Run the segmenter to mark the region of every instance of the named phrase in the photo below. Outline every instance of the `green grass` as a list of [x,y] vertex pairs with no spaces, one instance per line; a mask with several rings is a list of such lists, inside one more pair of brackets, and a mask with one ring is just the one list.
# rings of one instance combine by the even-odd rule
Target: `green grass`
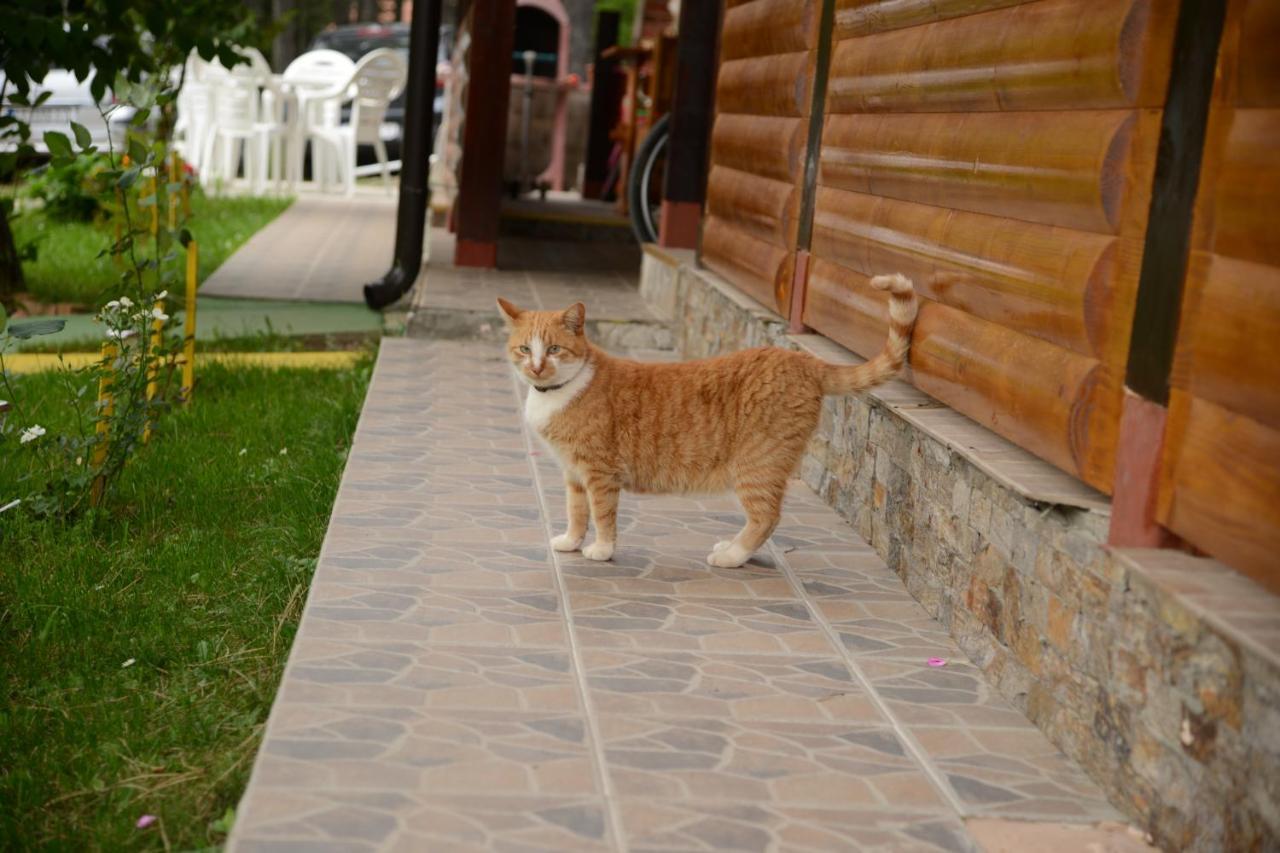
[[[70,223],[48,219],[39,209],[25,212],[11,223],[19,247],[35,240],[38,258],[23,264],[27,291],[43,302],[68,302],[95,308],[116,295],[120,287],[120,270],[108,259],[97,255],[111,243],[114,234],[102,226],[91,223]],[[281,213],[292,202],[292,198],[210,196],[197,192],[192,198],[192,217],[188,224],[200,247],[200,278],[202,282],[253,234]]]
[[[197,849],[226,840],[214,824],[241,795],[297,623],[367,384],[369,362],[345,371],[228,369],[206,364],[193,405],[162,420],[154,440],[125,471],[110,517],[63,526],[10,511],[0,515],[0,671],[6,697],[0,712],[0,849]],[[56,391],[56,373],[17,376],[19,399],[39,401],[23,418],[49,427],[48,440],[70,417]],[[0,448],[0,506],[10,498],[24,451],[12,436]],[[141,814],[159,815],[160,823],[144,831],[134,827]]]

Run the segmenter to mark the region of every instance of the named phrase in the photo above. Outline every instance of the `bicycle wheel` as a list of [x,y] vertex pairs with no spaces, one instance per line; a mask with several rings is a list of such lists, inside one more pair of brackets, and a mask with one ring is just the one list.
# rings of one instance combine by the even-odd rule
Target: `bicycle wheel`
[[665,171],[665,157],[669,136],[669,115],[664,115],[653,127],[640,146],[628,178],[628,206],[633,233],[639,243],[653,242],[657,241],[661,201],[662,184]]

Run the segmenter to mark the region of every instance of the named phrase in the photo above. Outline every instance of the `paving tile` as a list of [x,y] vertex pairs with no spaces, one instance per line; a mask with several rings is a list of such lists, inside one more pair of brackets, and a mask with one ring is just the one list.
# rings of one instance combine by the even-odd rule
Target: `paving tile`
[[567,647],[567,637],[558,599],[554,593],[537,591],[519,592],[432,589],[426,593],[411,585],[335,583],[320,580],[313,582],[310,600],[299,633],[299,638],[342,640],[409,640],[414,642],[561,648]]
[[275,851],[460,851],[598,851],[614,849],[609,842],[605,803],[598,797],[463,796],[450,793],[263,790],[237,818],[238,850],[271,853]]
[[499,711],[582,712],[570,652],[566,649],[512,649],[497,647],[429,645],[420,643],[311,640],[296,647],[277,701],[290,704],[314,703],[332,706]]
[[593,795],[598,793],[584,722],[579,712],[499,712],[471,710],[453,712],[402,707],[365,708],[285,703],[274,708],[268,736],[255,768],[254,783],[265,788],[402,791],[441,794],[510,795]]
[[885,722],[864,689],[856,682],[842,661],[833,657],[722,655],[698,653],[649,653],[618,650],[586,650],[581,657],[592,703],[599,715],[629,714],[669,717],[705,717],[738,720],[821,722],[877,724]]
[[622,799],[618,805],[628,849],[634,853],[719,850],[758,851],[786,850],[825,853],[842,849],[864,853],[946,852],[951,853],[977,853],[978,849],[957,818],[941,815],[904,815],[852,805],[830,808],[779,805],[771,802],[745,803],[665,799]]
[[587,560],[576,553],[556,555],[568,590],[606,594],[656,594],[687,598],[707,596],[721,598],[777,599],[791,596],[790,584],[766,555],[739,568],[725,569],[708,565],[705,558],[710,546],[699,550],[677,549],[657,546],[641,547],[632,537],[622,541],[612,561],[605,563]]
[[415,585],[421,588],[448,587],[463,589],[552,591],[556,583],[549,562],[550,549],[541,540],[535,544],[487,542],[451,545],[438,542],[425,543],[420,539],[398,535],[393,538],[380,536],[372,540],[350,541],[331,537],[315,575],[323,580],[352,584],[382,583],[396,585]]
[[609,714],[598,722],[608,772],[617,796],[715,800],[829,807],[872,806],[908,811],[935,811],[944,808],[944,801],[889,727],[825,722],[741,721],[716,718],[662,718]]
[[803,604],[791,599],[760,600],[713,598],[687,599],[678,596],[626,595],[574,592],[570,596],[576,633],[583,648],[627,648],[637,650],[695,650],[709,652],[788,654],[831,654],[831,646]]

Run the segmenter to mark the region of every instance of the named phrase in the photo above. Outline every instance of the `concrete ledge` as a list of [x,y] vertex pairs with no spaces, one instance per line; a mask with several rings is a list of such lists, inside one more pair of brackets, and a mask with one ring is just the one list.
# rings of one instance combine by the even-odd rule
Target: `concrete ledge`
[[[1110,510],[1107,498],[902,382],[895,382],[860,397],[829,398],[801,467],[801,477],[869,542],[997,689],[1094,778],[1116,805],[1144,826],[1166,850],[1280,849],[1280,674],[1272,650],[1280,636],[1280,605],[1262,590],[1229,596],[1236,610],[1224,609],[1217,578],[1238,590],[1241,577],[1170,552],[1114,552],[1105,546]],[[686,259],[646,248],[640,289],[655,312],[676,322],[676,351],[686,359],[766,344],[809,351],[827,360],[853,362],[859,358],[817,335],[788,335],[782,317]]]

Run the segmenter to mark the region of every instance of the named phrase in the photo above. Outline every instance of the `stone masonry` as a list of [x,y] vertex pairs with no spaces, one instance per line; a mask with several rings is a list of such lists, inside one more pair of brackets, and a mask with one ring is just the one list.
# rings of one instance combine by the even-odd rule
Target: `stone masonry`
[[[1280,639],[1280,601],[1250,581],[1211,561],[1168,552],[1116,552],[1104,547],[1110,513],[1106,499],[900,381],[859,398],[827,399],[819,429],[802,464],[801,477],[866,539],[1002,694],[1088,772],[1117,806],[1146,828],[1166,850],[1280,850],[1280,671],[1275,650]],[[763,344],[809,350],[829,360],[859,360],[818,335],[787,335],[784,320],[693,263],[691,255],[648,249],[641,290],[655,311],[674,322],[681,356],[702,357]]]

